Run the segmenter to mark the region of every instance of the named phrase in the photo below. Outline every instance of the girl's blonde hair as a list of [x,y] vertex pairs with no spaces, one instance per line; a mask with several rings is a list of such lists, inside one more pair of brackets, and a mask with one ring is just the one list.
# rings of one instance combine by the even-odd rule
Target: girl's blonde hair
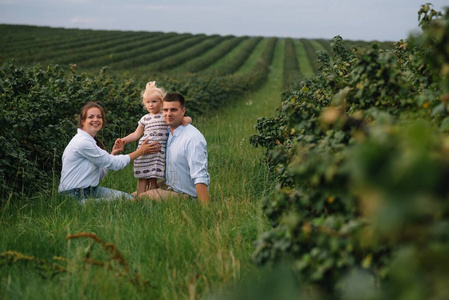
[[141,92],[142,103],[144,100],[144,99],[151,95],[156,95],[157,99],[161,101],[162,102],[166,94],[166,91],[163,89],[156,86],[156,82],[155,81],[151,81],[147,83],[146,86],[145,90]]

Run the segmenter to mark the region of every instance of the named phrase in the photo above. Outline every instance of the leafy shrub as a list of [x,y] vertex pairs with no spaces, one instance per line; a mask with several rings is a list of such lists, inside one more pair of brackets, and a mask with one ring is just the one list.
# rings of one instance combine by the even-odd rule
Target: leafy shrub
[[126,82],[122,84],[104,75],[104,70],[97,76],[89,76],[85,74],[78,74],[73,68],[68,75],[60,66],[49,66],[46,70],[38,66],[28,68],[15,66],[11,61],[0,68],[1,96],[0,108],[2,112],[0,119],[2,130],[0,139],[5,147],[1,147],[0,174],[1,189],[3,197],[6,191],[36,192],[49,187],[52,183],[49,174],[60,171],[60,157],[66,145],[75,132],[77,115],[84,104],[89,101],[97,101],[103,106],[107,114],[108,125],[102,133],[102,138],[109,142],[115,138],[121,130],[128,130],[130,126],[134,127],[136,116],[141,114],[142,110],[139,106],[139,92],[135,82]]
[[[434,256],[446,261],[443,253],[449,247],[446,228],[449,218],[447,201],[448,193],[445,183],[449,170],[447,155],[447,107],[449,87],[444,67],[449,65],[447,50],[449,46],[449,19],[448,12],[442,17],[424,4],[419,13],[424,31],[422,36],[397,43],[395,51],[381,50],[376,42],[369,48],[348,50],[340,37],[334,37],[332,44],[332,59],[323,52],[318,57],[321,71],[315,78],[302,82],[300,88],[283,94],[283,101],[277,117],[259,119],[256,127],[260,133],[251,138],[252,145],[266,147],[269,165],[278,176],[279,184],[275,196],[264,199],[263,208],[273,226],[272,230],[261,235],[256,243],[255,262],[262,264],[288,260],[302,283],[320,287],[326,297],[348,295],[360,284],[374,288],[370,298],[407,298],[409,286],[421,298],[429,297],[444,298],[449,295],[447,288],[438,288],[447,277]],[[406,270],[411,259],[415,274],[426,274],[427,280],[416,282],[417,277]],[[361,279],[351,274],[362,274]]]
[[252,71],[247,76],[241,75],[214,76],[209,74],[202,75],[188,74],[179,79],[162,74],[155,74],[150,78],[125,78],[118,76],[107,76],[105,67],[97,74],[78,73],[74,65],[69,72],[56,65],[51,65],[45,68],[39,66],[29,67],[20,67],[11,62],[4,64],[0,69],[0,108],[2,112],[0,119],[1,132],[0,139],[4,146],[0,150],[0,193],[3,199],[12,192],[27,194],[44,190],[50,190],[51,185],[58,179],[61,167],[61,156],[65,147],[76,131],[77,118],[81,107],[89,101],[99,102],[105,110],[107,125],[98,135],[107,145],[112,145],[115,139],[134,130],[138,120],[146,113],[141,105],[140,92],[148,80],[155,80],[168,91],[175,91],[184,94],[187,100],[187,114],[195,118],[206,112],[214,111],[227,104],[233,99],[238,99],[246,92],[254,89],[266,80],[277,39],[272,38]]

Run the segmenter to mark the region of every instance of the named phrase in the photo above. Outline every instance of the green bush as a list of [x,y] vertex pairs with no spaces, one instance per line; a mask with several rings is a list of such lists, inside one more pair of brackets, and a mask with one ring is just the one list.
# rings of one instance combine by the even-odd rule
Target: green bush
[[128,130],[134,126],[136,119],[142,112],[139,102],[139,90],[135,82],[126,82],[122,83],[106,76],[102,70],[98,76],[89,76],[85,74],[79,74],[73,69],[68,74],[58,66],[50,66],[44,69],[39,66],[29,68],[16,66],[10,62],[0,67],[0,108],[2,112],[0,119],[2,130],[0,137],[3,147],[1,147],[0,176],[2,196],[11,191],[26,193],[44,190],[51,186],[52,173],[59,173],[61,162],[60,158],[67,143],[76,131],[77,115],[84,104],[89,101],[97,101],[103,106],[107,114],[107,120],[109,124],[100,136],[109,144],[121,131]]
[[[274,229],[261,235],[256,243],[255,262],[264,264],[287,260],[303,284],[320,287],[325,297],[348,297],[354,294],[359,285],[371,288],[373,293],[366,293],[365,298],[433,298],[447,298],[449,291],[441,285],[447,278],[440,265],[449,246],[447,230],[449,215],[447,201],[449,194],[445,184],[449,173],[447,126],[447,108],[449,90],[446,69],[449,64],[449,14],[441,15],[424,5],[419,13],[423,30],[422,36],[397,43],[395,50],[381,50],[376,42],[367,48],[348,50],[340,37],[333,38],[331,58],[324,53],[319,53],[320,71],[315,78],[302,82],[300,88],[283,94],[284,100],[276,117],[259,119],[256,127],[260,133],[250,138],[253,145],[267,148],[267,160],[279,181],[277,192],[265,199],[263,208]],[[416,274],[426,274],[424,281],[406,271],[408,263]]]
[[106,113],[107,126],[101,131],[99,136],[110,149],[115,139],[133,131],[140,117],[146,113],[141,104],[140,93],[148,80],[155,80],[167,91],[183,93],[187,100],[187,114],[195,118],[205,113],[216,110],[256,88],[266,80],[277,39],[273,37],[252,71],[246,76],[239,75],[215,76],[209,74],[199,75],[191,74],[176,78],[161,74],[155,74],[150,78],[126,78],[122,76],[108,76],[104,67],[98,74],[78,73],[74,65],[67,71],[56,65],[51,65],[45,68],[39,66],[29,67],[18,67],[11,61],[0,67],[0,125],[2,129],[0,140],[4,146],[0,148],[0,193],[3,200],[11,193],[29,194],[33,192],[52,191],[51,186],[58,180],[61,167],[61,158],[64,148],[75,133],[78,115],[82,106],[89,101],[100,102]]

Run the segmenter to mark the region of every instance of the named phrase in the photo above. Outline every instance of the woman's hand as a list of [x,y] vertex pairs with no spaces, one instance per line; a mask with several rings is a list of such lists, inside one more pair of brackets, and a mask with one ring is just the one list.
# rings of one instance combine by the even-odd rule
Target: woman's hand
[[143,151],[141,152],[142,154],[140,155],[154,154],[160,151],[161,147],[161,145],[157,142],[152,142],[150,143],[148,139],[141,144],[138,150]]
[[119,137],[115,142],[113,148],[111,152],[112,155],[116,155],[120,153],[124,150],[124,144],[125,144]]
[[138,156],[139,157],[143,155],[152,154],[159,152],[161,148],[161,145],[157,142],[152,142],[150,143],[148,139],[144,141],[137,150],[129,154],[131,161],[135,160]]

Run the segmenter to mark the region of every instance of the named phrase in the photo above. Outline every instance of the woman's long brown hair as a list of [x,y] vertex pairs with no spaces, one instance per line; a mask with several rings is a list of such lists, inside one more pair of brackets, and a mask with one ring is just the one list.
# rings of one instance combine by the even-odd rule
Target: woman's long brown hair
[[[87,118],[87,111],[91,108],[98,108],[100,111],[102,116],[102,120],[103,120],[101,129],[103,129],[104,128],[106,124],[106,120],[104,111],[102,107],[98,103],[94,102],[88,102],[82,107],[81,112],[79,116],[78,127],[82,129],[82,124]],[[97,146],[104,150],[106,150],[104,143],[99,139],[95,136],[94,138],[97,144]]]

